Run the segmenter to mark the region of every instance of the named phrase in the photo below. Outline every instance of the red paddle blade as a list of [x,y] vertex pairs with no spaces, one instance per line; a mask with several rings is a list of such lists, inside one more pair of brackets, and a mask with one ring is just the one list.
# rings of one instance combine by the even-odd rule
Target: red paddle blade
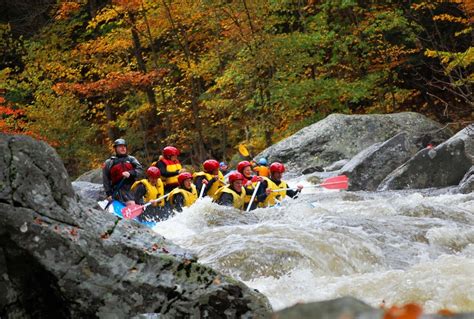
[[143,211],[143,206],[135,204],[133,204],[125,207],[121,210],[122,216],[126,219],[132,219],[136,217],[142,213]]
[[328,189],[342,189],[347,190],[348,188],[348,184],[349,180],[347,176],[343,175],[339,175],[341,176],[337,176],[325,179],[320,185],[320,186],[325,188]]

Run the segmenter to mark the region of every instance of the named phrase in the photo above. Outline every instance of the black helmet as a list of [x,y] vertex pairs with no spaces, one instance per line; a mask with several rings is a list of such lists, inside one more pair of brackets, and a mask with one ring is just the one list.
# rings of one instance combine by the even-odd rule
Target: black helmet
[[125,140],[120,138],[120,139],[115,140],[113,144],[113,147],[118,147],[116,146],[122,145],[127,146],[126,142]]

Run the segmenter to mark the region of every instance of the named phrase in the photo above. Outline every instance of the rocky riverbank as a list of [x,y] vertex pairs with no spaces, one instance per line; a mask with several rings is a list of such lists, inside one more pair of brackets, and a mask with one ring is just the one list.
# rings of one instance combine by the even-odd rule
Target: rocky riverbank
[[73,189],[63,164],[54,150],[46,144],[24,136],[0,135],[0,152],[3,156],[0,162],[0,305],[0,318],[128,318],[141,313],[159,313],[164,318],[205,318],[268,317],[271,311],[266,297],[242,284],[207,267],[198,263],[192,253],[174,245],[150,230],[136,223],[118,219],[111,215],[95,209],[80,201]]

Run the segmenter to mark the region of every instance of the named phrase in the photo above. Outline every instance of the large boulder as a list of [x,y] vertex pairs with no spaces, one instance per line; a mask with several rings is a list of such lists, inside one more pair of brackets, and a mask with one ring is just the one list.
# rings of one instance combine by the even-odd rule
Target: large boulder
[[342,297],[337,299],[319,302],[315,302],[304,304],[298,304],[280,311],[274,314],[273,318],[278,319],[319,319],[342,318],[353,318],[376,319],[381,319],[383,316],[383,311],[380,309],[375,309],[371,307],[363,302],[351,297]]
[[336,161],[347,158],[351,158],[361,151],[376,143],[385,141],[403,131],[416,142],[420,148],[429,143],[438,144],[449,138],[452,134],[448,129],[420,114],[408,112],[403,113],[380,115],[354,115],[332,114],[318,122],[302,129],[291,136],[268,148],[256,157],[265,157],[271,161],[281,161],[287,166],[289,170],[298,173],[307,167],[326,166]]
[[472,164],[472,158],[465,152],[465,140],[457,135],[434,148],[426,148],[422,150],[409,160],[386,177],[379,186],[377,190],[411,189],[415,189],[436,187],[437,188],[458,185],[461,180]]
[[75,181],[71,183],[74,190],[82,199],[89,199],[95,202],[97,202],[105,199],[106,197],[105,191],[102,184],[92,183],[91,182],[79,181],[75,180],[77,181]]
[[422,311],[421,308],[417,307],[412,304],[395,308],[389,308],[385,310],[378,308],[373,308],[360,300],[350,297],[344,297],[336,299],[318,302],[313,302],[305,304],[297,304],[293,306],[274,313],[272,319],[330,319],[341,318],[368,319],[399,318],[441,319],[449,318],[454,319],[470,319],[474,318],[474,313],[450,313],[449,315],[441,314],[422,314],[418,317],[418,311]]
[[355,191],[362,190],[374,191],[387,175],[411,158],[418,150],[413,140],[411,140],[406,132],[403,132],[382,143],[377,143],[362,151],[353,158],[341,168],[339,174],[348,176],[350,180],[349,190]]
[[459,185],[459,192],[466,194],[474,191],[474,166],[471,166],[470,170],[467,172],[461,181]]
[[162,318],[251,317],[267,317],[270,310],[266,297],[238,282],[198,263],[192,254],[174,245],[147,228],[132,221],[120,220],[109,214],[85,206],[74,192],[64,166],[55,151],[45,143],[23,136],[2,135],[0,137],[0,260],[0,317],[12,318],[129,318],[135,315],[147,313],[160,313]]
[[92,170],[91,170],[84,173],[77,178],[76,181],[81,182],[86,182],[93,183],[102,184],[102,170],[101,168],[97,168]]

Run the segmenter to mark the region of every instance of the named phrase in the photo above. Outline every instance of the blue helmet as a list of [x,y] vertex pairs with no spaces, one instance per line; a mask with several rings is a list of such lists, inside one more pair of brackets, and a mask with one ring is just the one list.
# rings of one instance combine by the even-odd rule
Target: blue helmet
[[228,165],[223,161],[219,163],[220,168],[221,167],[226,166]]
[[265,167],[268,163],[266,158],[261,158],[258,160],[258,164],[261,165],[265,165]]

